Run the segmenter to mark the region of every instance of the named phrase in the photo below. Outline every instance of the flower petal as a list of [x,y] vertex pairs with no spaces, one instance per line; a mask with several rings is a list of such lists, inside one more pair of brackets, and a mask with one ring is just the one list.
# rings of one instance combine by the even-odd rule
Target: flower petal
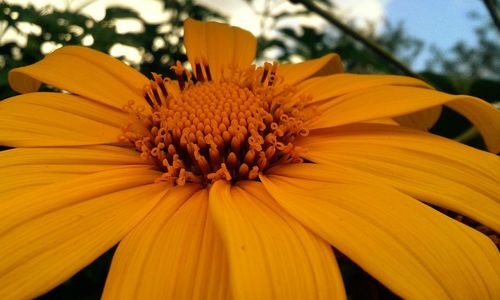
[[331,249],[327,243],[312,234],[284,212],[264,190],[262,184],[253,182],[242,182],[232,188],[230,182],[216,181],[210,191],[209,207],[228,253],[232,296],[237,299],[341,299],[346,298],[340,274]]
[[[323,102],[318,108],[322,112],[319,118],[314,119],[309,125],[311,129],[324,128],[383,118],[390,118],[405,115],[440,105],[449,103],[451,107],[456,109],[477,126],[491,151],[497,153],[500,149],[500,112],[484,101],[474,97],[459,95],[452,95],[428,89],[403,86],[380,86],[365,89]],[[487,123],[491,128],[487,130]],[[485,120],[480,121],[481,117]]]
[[234,65],[244,68],[250,65],[255,58],[256,50],[256,39],[251,33],[243,29],[216,22],[201,22],[190,18],[185,20],[184,25],[184,42],[190,63],[195,72],[195,60],[205,58],[210,66],[210,71],[213,79],[218,80],[221,76],[221,72],[224,67],[224,72],[232,72],[230,67]]
[[329,169],[340,170],[331,175],[332,179],[344,176],[363,179],[367,177],[374,177],[377,183],[391,186],[423,201],[454,211],[472,218],[498,231],[500,230],[500,183],[498,175],[500,171],[500,159],[493,154],[477,150],[450,140],[423,132],[395,126],[371,124],[357,124],[325,130],[312,131],[310,135],[296,144],[308,148],[305,158],[314,162],[327,165]]
[[216,234],[212,219],[208,212],[208,191],[203,189],[195,193],[201,186],[195,185],[182,186],[171,190],[144,221],[132,231],[120,244],[114,257],[103,295],[103,299],[227,299],[229,294],[227,261],[220,237]]
[[61,93],[43,92],[37,92],[20,95],[13,97],[8,101],[15,101],[16,104],[11,104],[21,106],[16,109],[20,112],[29,111],[31,106],[38,107],[43,107],[66,112],[90,119],[102,123],[115,127],[120,128],[128,123],[129,117],[127,113],[121,109],[113,108],[83,97]]
[[55,93],[33,93],[13,97],[0,102],[0,144],[8,146],[17,147],[58,146],[85,145],[112,143],[118,143],[118,136],[121,132],[118,126],[127,124],[127,117],[125,113],[80,97]]
[[447,106],[465,116],[479,131],[482,135],[488,150],[493,153],[500,153],[500,111],[492,105],[484,101],[478,101],[474,98],[465,98],[458,101],[454,101],[447,103]]
[[[353,92],[368,88],[383,86],[408,86],[432,89],[432,87],[423,81],[411,77],[392,75],[365,75],[344,73],[328,76],[312,78],[299,83],[297,87],[299,91],[298,96],[295,101],[301,99],[300,95],[307,95],[311,96],[309,104],[317,103]],[[397,120],[404,126],[427,130],[433,126],[441,114],[441,107],[437,107],[426,110],[413,113],[409,115],[397,117]]]
[[151,183],[162,174],[161,172],[150,170],[149,167],[133,167],[108,170],[78,177],[72,180],[67,180],[63,182],[51,184],[33,191],[19,194],[12,198],[4,199],[0,202],[0,234],[4,233],[17,225],[44,214],[49,211],[57,210],[86,200],[91,199],[122,190]]
[[335,53],[331,53],[318,58],[305,61],[300,63],[282,64],[279,65],[278,74],[283,77],[285,83],[292,85],[299,83],[311,77],[324,76],[343,72],[343,66],[339,55]]
[[115,107],[120,108],[132,100],[137,103],[147,105],[143,97],[143,88],[148,82],[147,78],[129,66],[110,56],[89,48],[78,46],[69,46],[58,49],[40,61],[31,65],[11,70],[8,79],[11,86],[15,91],[22,93],[30,93],[38,90],[41,82],[103,103]]
[[442,110],[442,105],[434,107],[406,115],[400,116],[394,119],[400,124],[407,127],[423,130],[428,130],[433,127],[438,120],[441,114]]
[[103,145],[97,145],[95,146],[63,147],[59,148],[55,147],[45,148],[21,148],[5,150],[0,152],[0,168],[11,166],[38,164],[54,165],[55,164],[109,164],[115,165],[150,164],[143,160],[135,150],[120,147]]
[[2,253],[0,260],[0,298],[5,299],[22,299],[35,297],[58,285],[95,259],[114,245],[142,219],[156,204],[165,192],[168,184],[150,184],[119,191],[99,197],[83,199],[77,202],[67,202],[62,207],[52,210],[46,208],[38,215],[27,219],[0,235],[0,246]]
[[[464,225],[453,220],[414,199],[392,189],[376,186],[353,184],[336,184],[272,175],[260,177],[266,188],[283,208],[318,235],[329,242],[398,295],[406,299],[443,299],[447,298],[480,299],[494,299],[500,297],[500,277],[497,271],[500,267],[500,255],[488,239],[479,239],[472,241],[469,235],[482,236],[477,232],[464,234]],[[488,256],[481,255],[483,251],[488,252]]]
[[298,96],[304,95],[311,96],[311,100],[306,103],[308,104],[319,103],[351,93],[360,91],[366,89],[385,86],[398,86],[417,87],[431,89],[429,85],[424,82],[414,78],[404,76],[388,75],[366,75],[344,73],[340,74],[334,74],[329,76],[317,77],[311,78],[297,84]]
[[67,148],[22,148],[12,149],[0,152],[0,177],[3,178],[0,184],[0,202],[21,193],[25,193],[29,190],[40,188],[45,185],[72,179],[83,175],[111,169],[131,167],[133,165],[143,166],[149,164],[147,161],[143,161],[139,156],[137,152],[130,149],[110,146],[87,146],[89,147]]
[[52,183],[73,179],[80,176],[107,170],[110,170],[119,167],[112,165],[30,165],[26,166],[17,166],[2,168],[0,171],[0,177],[3,178],[0,184],[0,200],[10,198],[22,193],[33,190]]

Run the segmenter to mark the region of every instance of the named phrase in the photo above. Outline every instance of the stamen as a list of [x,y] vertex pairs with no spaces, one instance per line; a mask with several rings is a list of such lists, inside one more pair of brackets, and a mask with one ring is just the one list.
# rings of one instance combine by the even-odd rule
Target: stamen
[[152,72],[152,75],[154,79],[154,81],[160,89],[164,97],[168,96],[168,94],[166,88],[164,84],[164,82],[161,76],[154,72]]
[[258,180],[259,173],[277,164],[303,162],[302,156],[305,150],[294,145],[294,140],[310,133],[305,125],[317,112],[304,108],[301,100],[294,96],[295,91],[292,87],[283,84],[283,79],[279,76],[277,63],[265,63],[263,67],[257,68],[253,66],[243,69],[233,66],[225,75],[221,69],[221,79],[214,81],[206,58],[196,58],[194,67],[197,83],[191,81],[192,76],[178,60],[171,69],[175,71],[180,89],[170,90],[169,79],[163,79],[161,75],[152,73],[153,80],[144,90],[145,101],[153,108],[151,113],[130,103],[123,109],[130,114],[130,123],[119,137],[120,141],[131,141],[143,159],[152,159],[164,172],[156,181],[170,181],[178,185],[182,185],[188,182],[196,182],[206,185],[218,180]]
[[273,86],[274,81],[275,79],[278,66],[278,65],[275,61],[272,66],[269,78],[268,85],[269,86]]
[[230,152],[226,159],[226,165],[231,169],[233,169],[237,167],[238,165],[238,159],[235,153],[234,152]]
[[195,75],[198,81],[202,82],[206,80],[205,79],[203,75],[201,63],[199,58],[196,58],[195,61]]
[[244,163],[240,165],[238,172],[238,176],[241,180],[242,179],[248,178],[249,168],[247,164],[245,163]]
[[203,56],[202,60],[205,70],[206,76],[207,74],[207,79],[208,81],[212,81],[212,78],[208,62],[206,58],[204,57]]
[[264,68],[260,83],[262,84],[266,81],[268,73],[269,73],[270,68],[271,64],[267,62],[264,64]]
[[185,69],[182,65],[180,61],[177,60],[175,66],[172,66],[169,68],[175,71],[178,82],[181,91],[182,90],[183,90],[185,86],[185,83],[183,75],[185,73]]
[[144,97],[146,101],[150,106],[150,107],[154,107],[154,105],[151,98],[148,93],[149,86],[145,86],[144,88],[144,92],[145,96]]
[[157,86],[153,86],[153,88],[151,90],[154,96],[153,96],[156,101],[157,104],[160,105],[162,104],[160,94],[159,96],[158,91],[156,87]]

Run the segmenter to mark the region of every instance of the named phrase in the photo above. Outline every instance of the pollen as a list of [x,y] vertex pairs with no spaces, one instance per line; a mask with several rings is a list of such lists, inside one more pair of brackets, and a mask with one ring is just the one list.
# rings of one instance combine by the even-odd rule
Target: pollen
[[227,180],[235,182],[239,180],[258,180],[258,174],[277,164],[303,162],[301,155],[306,150],[294,145],[296,137],[309,135],[305,124],[316,113],[310,109],[304,109],[304,99],[297,96],[293,87],[283,83],[283,79],[278,74],[278,64],[265,63],[263,67],[251,66],[245,69],[235,67],[226,69],[219,80],[213,81],[209,64],[203,59],[196,59],[194,69],[194,76],[183,67],[179,61],[173,68],[177,77],[176,81],[154,74],[150,84],[144,88],[144,97],[150,107],[137,107],[132,102],[124,108],[130,115],[130,122],[123,130],[120,140],[131,142],[142,158],[153,161],[164,173],[158,180],[163,181],[172,181],[179,186],[189,182],[195,182],[207,185],[217,180]]

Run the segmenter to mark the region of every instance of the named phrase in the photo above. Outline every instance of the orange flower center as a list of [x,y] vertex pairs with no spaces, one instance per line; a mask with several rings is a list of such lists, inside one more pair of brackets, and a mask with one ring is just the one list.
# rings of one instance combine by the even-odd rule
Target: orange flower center
[[230,74],[217,81],[212,81],[209,66],[196,61],[195,70],[197,82],[193,83],[191,76],[179,63],[174,68],[178,77],[177,83],[156,74],[145,92],[145,97],[151,108],[151,114],[142,109],[133,109],[131,104],[126,109],[131,115],[131,123],[123,131],[122,139],[132,142],[144,159],[153,159],[164,172],[159,180],[170,180],[180,185],[186,182],[197,182],[208,184],[217,180],[256,180],[259,173],[276,164],[302,162],[300,155],[303,150],[293,144],[297,136],[304,136],[309,133],[303,124],[313,115],[303,108],[293,88],[282,83],[281,79],[276,76],[277,64],[257,68],[253,66],[244,70],[233,68]]

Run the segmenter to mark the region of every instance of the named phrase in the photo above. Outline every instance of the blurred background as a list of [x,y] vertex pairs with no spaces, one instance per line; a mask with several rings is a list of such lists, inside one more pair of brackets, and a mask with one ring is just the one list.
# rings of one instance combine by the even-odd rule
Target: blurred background
[[[276,60],[283,62],[299,62],[333,52],[341,54],[346,72],[402,74],[421,78],[440,90],[450,93],[473,95],[498,105],[500,98],[500,0],[425,0],[415,1],[393,0],[318,0],[314,1],[256,0],[76,0],[1,0],[0,5],[0,100],[16,94],[8,87],[7,74],[10,69],[34,63],[50,52],[65,45],[84,45],[107,53],[120,59],[148,76],[153,72],[170,75],[169,67],[177,60],[186,61],[182,38],[183,33],[182,24],[186,17],[227,22],[251,31],[258,39],[257,62]],[[102,289],[113,249],[65,283],[41,298],[46,299],[98,299]],[[395,297],[368,275],[340,255],[341,266],[350,299],[389,299]],[[445,108],[441,118],[431,131],[469,144],[483,149],[482,140],[466,120]]]

